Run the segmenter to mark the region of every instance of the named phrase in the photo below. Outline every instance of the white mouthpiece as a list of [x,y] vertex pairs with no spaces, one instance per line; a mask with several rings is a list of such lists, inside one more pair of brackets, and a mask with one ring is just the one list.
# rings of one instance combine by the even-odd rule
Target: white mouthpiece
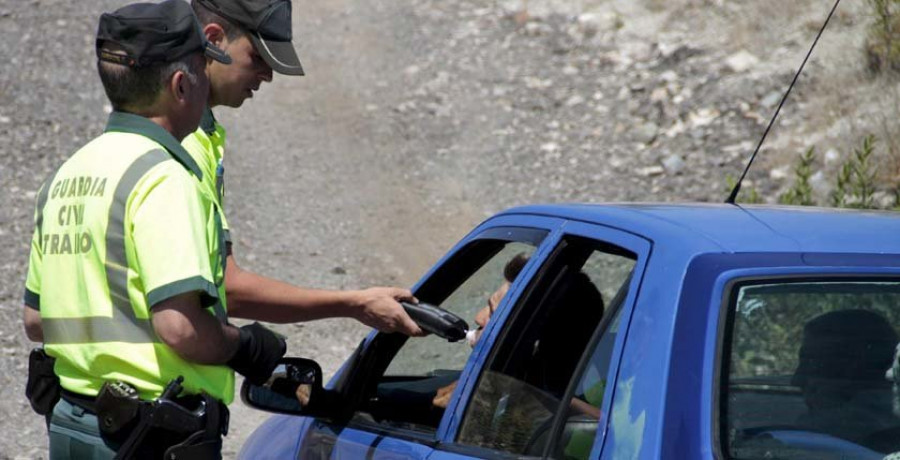
[[474,348],[475,345],[477,340],[476,331],[477,330],[468,330],[466,334],[466,341],[469,345],[469,346]]

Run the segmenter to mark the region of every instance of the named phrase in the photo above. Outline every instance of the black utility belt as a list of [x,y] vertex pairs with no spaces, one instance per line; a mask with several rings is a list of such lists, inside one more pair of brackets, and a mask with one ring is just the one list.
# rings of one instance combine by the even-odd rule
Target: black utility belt
[[[60,396],[71,404],[80,408],[93,415],[97,415],[97,398],[72,392],[63,388]],[[192,396],[179,397],[174,400],[177,404],[187,409],[194,409],[198,407],[203,399],[201,395],[190,395]],[[149,401],[139,400],[137,405],[147,407],[152,405],[155,401]],[[223,409],[227,410],[226,406],[220,403]]]
[[199,431],[217,432],[224,435],[228,432],[229,412],[227,406],[220,401],[206,394],[177,397],[161,397],[157,400],[147,401],[138,399],[136,389],[122,382],[106,382],[96,398],[62,389],[60,396],[71,404],[97,416],[100,431],[114,439],[123,439],[139,425],[143,424],[153,428],[159,428],[176,433],[190,434]]

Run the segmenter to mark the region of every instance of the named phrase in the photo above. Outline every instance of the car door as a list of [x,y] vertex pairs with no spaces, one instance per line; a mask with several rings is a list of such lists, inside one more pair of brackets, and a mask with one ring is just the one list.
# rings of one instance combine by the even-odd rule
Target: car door
[[[399,334],[374,333],[369,336],[333,380],[332,387],[348,399],[352,414],[345,420],[312,420],[298,447],[299,458],[427,458],[446,432],[458,398],[459,388],[465,387],[467,376],[476,374],[483,360],[479,358],[486,350],[486,338],[501,325],[508,305],[514,302],[547,255],[562,220],[535,216],[504,215],[492,219],[478,227],[449,253],[418,283],[413,292],[420,301],[435,304],[458,315],[475,328],[474,317],[485,308],[490,298],[495,297],[490,325],[479,333],[483,338],[471,349],[465,342],[451,343],[438,337],[408,338]],[[440,390],[448,396],[437,406],[433,398]],[[511,276],[509,268],[514,259],[524,260]],[[497,296],[500,286],[505,286],[505,295]]]
[[496,326],[488,328],[477,364],[458,393],[452,416],[444,416],[448,424],[429,459],[445,460],[463,458],[595,458],[600,455],[608,419],[614,415],[613,401],[619,359],[651,247],[649,240],[611,228],[568,220],[552,241],[553,247],[516,298],[510,300]]

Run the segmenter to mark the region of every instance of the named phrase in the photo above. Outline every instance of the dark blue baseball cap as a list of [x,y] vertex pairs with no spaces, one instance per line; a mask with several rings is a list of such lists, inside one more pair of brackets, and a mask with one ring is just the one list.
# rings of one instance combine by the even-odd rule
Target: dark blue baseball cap
[[[104,13],[100,18],[96,41],[96,50],[99,59],[133,67],[140,67],[177,60],[190,53],[200,52],[217,61],[227,64],[231,64],[231,58],[223,51],[207,41],[199,23],[190,6],[183,0],[167,0],[160,3],[135,3],[121,8],[111,13]],[[103,48],[107,42],[117,45],[122,50],[110,51]]]
[[303,69],[292,44],[291,5],[290,0],[196,0],[202,5],[219,15],[234,22],[247,32],[257,51],[271,68],[278,73],[288,75],[304,75]]

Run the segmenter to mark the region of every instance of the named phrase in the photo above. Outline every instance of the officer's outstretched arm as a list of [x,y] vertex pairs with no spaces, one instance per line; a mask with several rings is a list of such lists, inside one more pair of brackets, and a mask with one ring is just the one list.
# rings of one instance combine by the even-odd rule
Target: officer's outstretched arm
[[229,253],[226,265],[225,281],[228,303],[228,316],[232,317],[279,323],[289,323],[339,317],[348,317],[384,332],[398,332],[412,336],[421,336],[425,334],[405,311],[398,301],[415,301],[409,289],[381,287],[350,291],[338,291],[303,288],[241,269],[228,246]]
[[226,364],[240,347],[240,333],[237,328],[222,323],[202,308],[198,292],[192,292],[175,296],[152,306],[151,317],[153,327],[160,339],[175,351],[179,356],[188,361],[203,364]]
[[39,311],[29,307],[26,305],[24,308],[24,324],[26,335],[31,341],[38,342],[43,342],[43,333],[41,319]]

